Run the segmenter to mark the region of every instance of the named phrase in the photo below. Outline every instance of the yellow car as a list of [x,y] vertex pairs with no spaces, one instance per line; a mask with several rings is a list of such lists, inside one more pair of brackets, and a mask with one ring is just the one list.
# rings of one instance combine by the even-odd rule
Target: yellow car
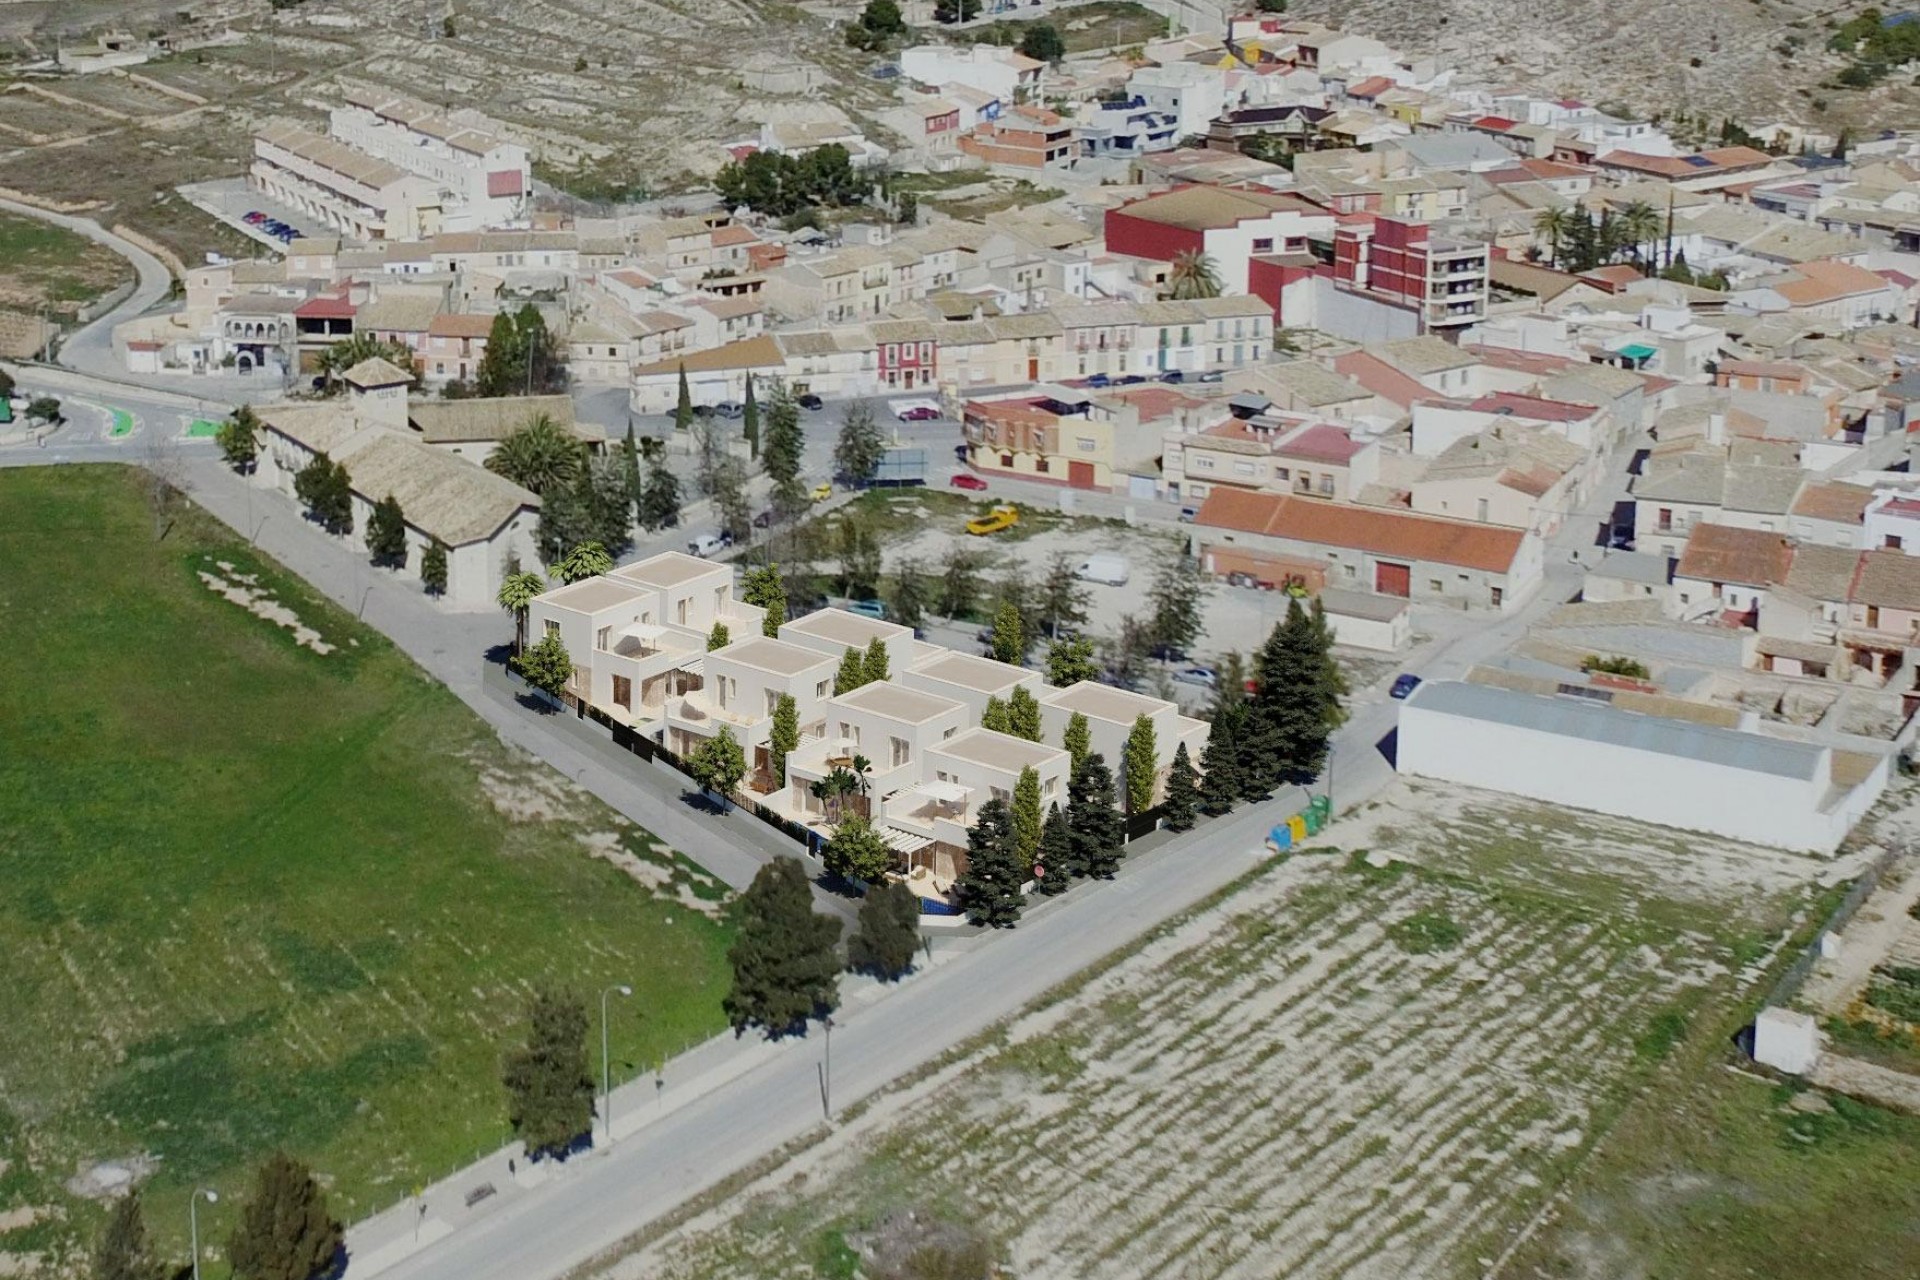
[[812,490],[811,496],[812,502],[819,502],[824,501],[831,497],[833,490],[831,483],[821,483]]
[[990,535],[1011,527],[1018,523],[1019,516],[1016,508],[1011,506],[998,506],[986,515],[975,518],[967,522],[965,528],[968,533],[974,535]]

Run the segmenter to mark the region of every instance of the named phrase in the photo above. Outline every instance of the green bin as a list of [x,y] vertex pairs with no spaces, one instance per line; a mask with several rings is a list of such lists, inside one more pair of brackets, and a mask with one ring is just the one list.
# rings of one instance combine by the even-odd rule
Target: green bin
[[1324,819],[1320,809],[1316,806],[1310,805],[1301,815],[1305,823],[1306,831],[1309,836],[1314,836],[1319,834],[1324,824]]
[[1307,811],[1310,829],[1316,833],[1331,820],[1331,798],[1323,794],[1311,798]]

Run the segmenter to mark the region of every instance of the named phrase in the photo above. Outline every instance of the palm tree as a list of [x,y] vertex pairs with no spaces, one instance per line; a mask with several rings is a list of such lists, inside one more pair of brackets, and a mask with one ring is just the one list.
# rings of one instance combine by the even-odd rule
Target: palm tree
[[497,595],[497,603],[514,617],[516,630],[515,637],[515,652],[524,651],[527,614],[530,603],[546,590],[546,583],[539,574],[531,572],[513,572],[504,577]]
[[1534,232],[1548,241],[1548,261],[1551,266],[1558,267],[1560,263],[1562,245],[1572,228],[1574,215],[1571,209],[1550,207],[1541,210],[1536,216],[1534,223]]
[[1200,251],[1181,251],[1175,255],[1168,277],[1166,297],[1176,300],[1189,300],[1221,296],[1222,287],[1216,266],[1210,257]]
[[549,415],[541,412],[504,437],[483,463],[487,468],[540,495],[575,483],[584,464],[582,444]]
[[552,575],[562,583],[571,583],[609,572],[614,562],[602,544],[596,541],[585,541],[573,548],[558,562],[552,567]]
[[1644,266],[1648,259],[1644,249],[1647,243],[1659,240],[1663,229],[1661,215],[1647,202],[1635,200],[1622,205],[1614,216],[1613,224],[1623,244],[1634,259]]

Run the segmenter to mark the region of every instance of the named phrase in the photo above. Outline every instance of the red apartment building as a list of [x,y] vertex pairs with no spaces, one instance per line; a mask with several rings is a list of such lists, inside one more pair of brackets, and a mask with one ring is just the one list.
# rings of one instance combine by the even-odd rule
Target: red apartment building
[[[1248,266],[1248,291],[1274,305],[1277,324],[1313,326],[1361,340],[1456,329],[1484,319],[1488,298],[1488,245],[1433,235],[1429,224],[1366,213],[1341,215],[1333,234],[1331,265],[1304,254],[1255,257]],[[1399,321],[1382,321],[1385,327],[1374,333],[1362,313],[1368,303],[1402,313]],[[1343,297],[1324,295],[1327,286]]]

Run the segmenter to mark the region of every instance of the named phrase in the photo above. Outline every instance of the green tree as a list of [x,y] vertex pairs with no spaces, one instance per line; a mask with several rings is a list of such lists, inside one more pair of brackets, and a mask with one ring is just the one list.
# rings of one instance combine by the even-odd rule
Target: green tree
[[1165,297],[1175,300],[1194,300],[1219,297],[1223,289],[1217,266],[1211,257],[1203,252],[1194,250],[1183,250],[1176,253],[1169,270]]
[[777,565],[769,563],[749,570],[743,580],[741,595],[743,602],[763,609],[762,631],[766,637],[777,637],[780,627],[786,619],[786,591]]
[[1074,861],[1085,877],[1112,879],[1123,855],[1124,828],[1121,815],[1115,807],[1112,775],[1100,754],[1092,753],[1074,771],[1069,788],[1068,822],[1074,838]]
[[721,726],[715,735],[696,746],[687,758],[688,772],[703,788],[730,803],[747,771],[743,750],[729,727]]
[[790,520],[807,510],[811,498],[799,478],[803,460],[805,441],[798,405],[784,382],[775,381],[770,392],[766,412],[767,423],[762,455],[762,465],[771,482],[773,510],[782,520]]
[[1069,753],[1073,771],[1077,772],[1082,764],[1091,754],[1091,738],[1089,720],[1082,712],[1074,711],[1070,715],[1063,733],[1063,747]]
[[1002,733],[1011,733],[1011,722],[1007,703],[995,695],[990,695],[982,711],[980,723],[983,728]]
[[1049,23],[1041,22],[1028,27],[1021,38],[1018,49],[1022,55],[1039,61],[1057,65],[1065,58],[1067,51],[1065,43],[1059,31]]
[[869,973],[885,981],[894,981],[912,970],[914,958],[920,947],[920,899],[903,881],[890,880],[868,888],[859,909],[855,934],[848,943],[849,968]]
[[1564,207],[1548,207],[1540,210],[1534,217],[1533,227],[1534,233],[1547,241],[1547,258],[1549,265],[1557,267],[1561,263],[1563,245],[1569,238],[1576,217],[1584,221],[1584,212]]
[[1201,607],[1206,591],[1206,579],[1201,575],[1198,560],[1182,555],[1162,563],[1148,597],[1152,612],[1147,627],[1150,643],[1157,652],[1184,651],[1194,643],[1202,631]]
[[935,610],[939,614],[950,619],[959,619],[972,613],[980,591],[979,573],[981,564],[979,556],[964,546],[954,546],[949,551],[942,565]]
[[360,332],[332,344],[321,352],[316,363],[317,372],[323,376],[326,395],[336,394],[340,388],[339,376],[350,369],[369,360],[383,360],[403,372],[412,372],[414,368],[414,353],[402,343],[386,341],[369,332]]
[[550,415],[539,412],[501,438],[484,463],[486,468],[539,495],[544,495],[573,486],[588,465],[585,447],[579,439]]
[[1199,794],[1197,772],[1193,766],[1185,742],[1181,742],[1177,747],[1170,767],[1162,809],[1163,822],[1168,829],[1176,832],[1188,830],[1194,825]]
[[865,652],[863,664],[863,683],[873,683],[890,679],[890,658],[888,649],[880,636],[875,636],[870,641]]
[[1331,630],[1296,600],[1291,601],[1285,619],[1274,626],[1256,661],[1256,688],[1250,707],[1247,740],[1242,743],[1243,767],[1268,789],[1287,783],[1312,781],[1323,767],[1331,734],[1345,715],[1341,701],[1345,685],[1331,654]]
[[716,620],[711,629],[707,641],[707,651],[711,652],[723,648],[730,643],[730,631],[724,622]]
[[919,562],[912,558],[904,558],[895,563],[892,580],[892,591],[886,598],[892,618],[901,625],[918,630],[924,618],[928,605],[926,576]]
[[448,546],[437,538],[433,538],[422,552],[420,575],[423,588],[429,595],[438,597],[445,594],[448,584]]
[[1663,231],[1663,221],[1658,211],[1645,201],[1628,201],[1619,209],[1615,222],[1623,247],[1635,262],[1645,267],[1651,260],[1647,247],[1660,239]]
[[878,542],[865,521],[843,512],[839,525],[841,548],[841,594],[849,599],[862,600],[872,599],[877,592],[882,565],[882,557]]
[[1256,7],[1259,12],[1277,14],[1286,12],[1288,0],[1256,0]]
[[1042,738],[1042,718],[1037,698],[1022,684],[1014,688],[1008,698],[1006,715],[1007,725],[1006,732],[1032,742],[1040,742]]
[[1001,604],[992,623],[990,656],[999,661],[1017,665],[1023,663],[1026,646],[1021,618],[1016,605],[1010,601]]
[[695,418],[689,384],[683,362],[678,369],[678,390],[674,420],[675,432],[685,434],[691,427]]
[[868,0],[859,20],[859,25],[876,36],[904,35],[908,29],[897,0]]
[[1054,555],[1050,560],[1047,573],[1039,589],[1038,612],[1049,637],[1057,637],[1060,629],[1078,627],[1086,621],[1086,608],[1090,593],[1086,585],[1079,577],[1072,557],[1063,552]]
[[645,487],[640,463],[641,457],[634,430],[630,425],[620,447],[619,460],[628,506],[636,510],[643,496]]
[[242,1280],[309,1280],[335,1268],[345,1240],[341,1224],[330,1216],[325,1195],[306,1166],[280,1151],[267,1157],[257,1174],[253,1193],[241,1208],[240,1219],[228,1241],[228,1256],[234,1276]]
[[529,302],[514,312],[498,312],[491,325],[487,345],[475,373],[476,390],[482,398],[551,393],[564,389],[565,373],[542,314]]
[[407,557],[406,529],[404,515],[398,499],[390,494],[375,504],[369,517],[365,533],[365,540],[370,557],[375,564],[393,567],[404,567]]
[[536,643],[528,647],[514,659],[514,665],[528,683],[555,698],[560,698],[573,674],[574,665],[559,632],[548,632]]
[[822,852],[822,861],[826,870],[838,877],[873,884],[882,882],[891,868],[892,853],[868,818],[855,810],[844,814]]
[[29,421],[49,424],[63,421],[63,414],[60,400],[56,397],[41,395],[32,398],[26,410],[26,416]]
[[572,993],[543,988],[535,991],[528,1002],[528,1038],[505,1055],[502,1077],[508,1099],[509,1120],[531,1156],[563,1154],[593,1127],[594,1085],[587,1058],[588,1013],[582,1001]]
[[1100,673],[1092,642],[1084,637],[1055,640],[1049,647],[1046,660],[1048,682],[1055,687],[1064,688],[1083,681],[1097,681]]
[[1157,745],[1155,729],[1149,717],[1143,714],[1136,718],[1123,747],[1122,762],[1125,801],[1129,813],[1140,814],[1152,807],[1157,779]]
[[769,770],[776,788],[786,786],[786,765],[788,757],[799,746],[800,732],[796,702],[792,695],[783,693],[777,700],[771,722],[769,741]]
[[1043,825],[1039,851],[1036,858],[1037,891],[1052,896],[1063,892],[1071,886],[1073,861],[1071,832],[1066,815],[1056,802],[1050,806]]
[[241,404],[218,428],[216,439],[224,460],[238,472],[250,472],[257,461],[261,423],[249,404]]
[[1036,769],[1030,765],[1022,768],[1014,788],[1010,814],[1010,828],[1014,851],[1022,864],[1030,868],[1038,855],[1042,833],[1043,816],[1041,810],[1040,779]]
[[761,1026],[772,1038],[803,1031],[809,1019],[828,1015],[837,1007],[839,963],[836,950],[842,927],[836,919],[814,912],[807,874],[798,859],[778,856],[761,867],[733,910],[737,936],[728,953],[733,983],[722,1004],[737,1036],[749,1026]]
[[546,589],[546,582],[537,572],[509,572],[503,579],[497,594],[497,603],[513,617],[515,624],[515,651],[524,649],[528,606]]
[[854,487],[864,487],[873,479],[886,453],[886,441],[867,402],[855,401],[845,409],[834,453],[834,462],[837,473]]
[[838,696],[851,692],[867,682],[863,651],[850,645],[843,652],[834,680],[834,694]]
[[350,482],[343,466],[335,462],[324,452],[317,453],[296,475],[294,486],[296,495],[308,509],[315,521],[330,533],[345,534],[352,532],[353,522]]
[[750,373],[746,380],[746,387],[742,418],[742,426],[743,436],[748,446],[750,458],[758,459],[760,451],[760,415],[755,388],[755,380]]
[[129,1191],[114,1202],[91,1258],[90,1280],[165,1280],[170,1271],[156,1258],[145,1224],[141,1201],[137,1191]]
[[1010,815],[1006,801],[994,797],[980,807],[968,838],[968,868],[953,886],[955,899],[974,924],[998,928],[1014,926],[1025,906],[1022,888],[1031,875],[1014,846]]
[[650,463],[637,509],[639,524],[650,532],[678,525],[681,497],[678,480],[660,458]]
[[631,545],[634,514],[630,483],[623,460],[616,455],[591,459],[584,486],[580,487],[579,501],[583,504],[585,526],[590,539],[613,551],[622,552]]
[[552,566],[553,576],[562,583],[573,583],[610,572],[613,566],[612,558],[601,544],[595,541],[585,541],[570,549],[562,559]]

